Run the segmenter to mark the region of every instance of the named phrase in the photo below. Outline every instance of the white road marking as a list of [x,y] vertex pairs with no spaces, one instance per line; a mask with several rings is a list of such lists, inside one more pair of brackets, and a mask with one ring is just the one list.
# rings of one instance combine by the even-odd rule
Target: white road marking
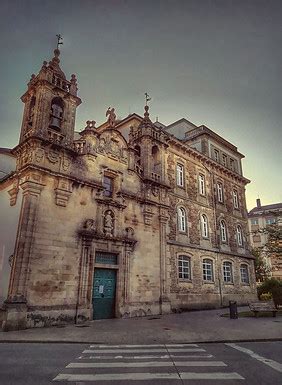
[[[147,380],[154,380],[158,379],[165,380],[165,379],[170,380],[180,379],[177,373],[113,373],[109,374],[60,374],[52,380],[55,381],[71,381],[75,382],[92,381],[124,381],[129,380],[133,381],[138,380],[142,381]],[[229,373],[218,372],[212,373],[200,373],[189,372],[185,373],[180,373],[181,379],[200,380],[225,380],[236,379],[244,380],[244,378],[237,373],[233,372]]]
[[154,347],[152,348],[163,347],[164,349],[165,345],[167,347],[198,347],[198,345],[196,344],[152,344],[148,345],[142,344],[144,345],[90,345],[90,348],[136,348],[140,347],[138,348]]
[[124,367],[128,368],[128,367],[132,368],[136,367],[171,367],[175,366],[186,367],[198,367],[198,366],[202,367],[206,366],[211,367],[226,366],[225,362],[219,361],[195,361],[171,362],[173,361],[167,362],[156,362],[152,361],[150,362],[134,362],[132,363],[124,362],[90,363],[71,363],[65,367],[68,368],[111,368]]
[[162,359],[179,358],[206,358],[210,358],[214,357],[213,355],[209,354],[188,354],[186,355],[159,355],[161,356],[156,355],[152,355],[134,356],[126,356],[122,355],[112,356],[107,355],[101,356],[91,356],[93,355],[87,356],[81,356],[76,359],[86,360],[103,359],[103,360],[122,359],[126,359],[133,360],[138,359],[136,360],[143,359]]
[[149,380],[160,379],[165,380],[180,379],[177,373],[113,373],[109,374],[60,374],[52,380],[55,381],[70,381],[77,382],[82,381],[80,382],[87,381],[115,381],[115,380],[119,381],[132,380],[130,381],[139,380]]
[[134,353],[165,353],[168,351],[173,353],[180,352],[205,352],[205,349],[198,348],[186,349],[176,349],[178,348],[172,349],[167,349],[163,348],[165,349],[96,349],[98,350],[92,349],[94,350],[87,349],[82,352],[83,353]]
[[279,363],[273,360],[269,359],[266,358],[257,354],[251,350],[240,346],[234,343],[226,343],[225,345],[229,346],[240,351],[245,353],[249,355],[253,358],[269,366],[279,372],[282,372],[282,364]]
[[224,380],[237,379],[244,380],[244,377],[235,372],[224,373],[224,372],[203,373],[198,373],[188,372],[186,373],[180,373],[180,375],[181,379],[188,380],[215,380]]

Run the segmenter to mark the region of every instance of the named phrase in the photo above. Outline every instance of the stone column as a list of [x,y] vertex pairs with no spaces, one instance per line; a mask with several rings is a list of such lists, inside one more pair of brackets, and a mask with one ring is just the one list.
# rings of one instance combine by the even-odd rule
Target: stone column
[[30,174],[19,184],[23,191],[23,197],[19,222],[12,269],[10,279],[8,297],[5,302],[6,314],[6,319],[4,327],[4,330],[16,330],[26,328],[27,294],[27,286],[34,236],[34,232],[37,212],[38,210],[38,202],[40,194],[44,186],[40,181],[41,177],[37,174]]
[[160,314],[166,314],[171,312],[171,307],[170,302],[168,297],[167,276],[167,272],[166,249],[166,225],[168,217],[166,210],[161,208],[159,217],[160,227],[160,300],[159,298],[160,304]]

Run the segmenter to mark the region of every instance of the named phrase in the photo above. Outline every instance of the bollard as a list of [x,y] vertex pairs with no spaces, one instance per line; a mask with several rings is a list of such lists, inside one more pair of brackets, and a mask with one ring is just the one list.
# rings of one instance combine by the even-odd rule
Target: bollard
[[238,319],[237,302],[235,301],[229,301],[230,318],[231,319]]

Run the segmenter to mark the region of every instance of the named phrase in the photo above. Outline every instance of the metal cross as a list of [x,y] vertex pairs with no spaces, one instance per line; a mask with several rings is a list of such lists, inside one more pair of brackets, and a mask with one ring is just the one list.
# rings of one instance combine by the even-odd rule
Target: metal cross
[[145,94],[145,98],[146,105],[147,107],[147,103],[151,100],[151,96],[150,98],[147,92]]
[[56,35],[57,39],[57,49],[59,49],[59,45],[62,45],[63,44],[62,40],[63,40],[62,36],[59,34]]

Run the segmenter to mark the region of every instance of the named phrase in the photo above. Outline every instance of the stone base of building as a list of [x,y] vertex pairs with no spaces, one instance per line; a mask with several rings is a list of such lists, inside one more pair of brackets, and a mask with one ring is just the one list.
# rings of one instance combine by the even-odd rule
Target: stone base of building
[[5,331],[22,330],[27,328],[27,306],[26,302],[7,302],[9,301],[5,302],[3,307],[2,326],[2,330]]

